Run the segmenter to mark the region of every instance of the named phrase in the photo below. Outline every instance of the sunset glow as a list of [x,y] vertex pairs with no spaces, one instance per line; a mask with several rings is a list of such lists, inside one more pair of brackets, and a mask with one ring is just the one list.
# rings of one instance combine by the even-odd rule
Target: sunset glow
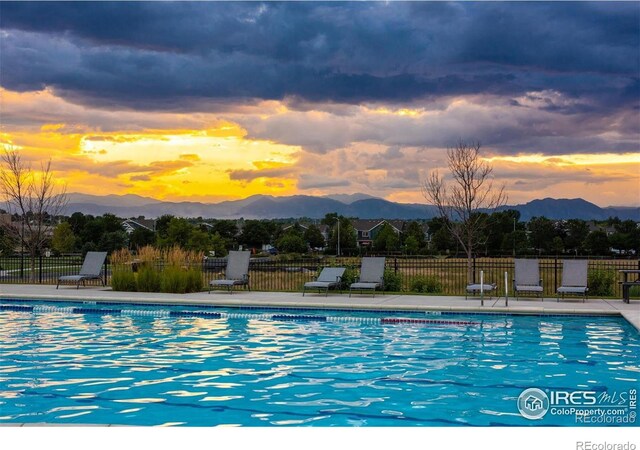
[[[528,53],[528,43],[512,35],[505,62],[487,50],[489,44],[460,33],[454,46],[431,46],[451,37],[450,30],[429,20],[430,14],[439,14],[436,6],[426,5],[429,15],[412,4],[332,5],[331,14],[314,15],[315,4],[266,5],[255,18],[267,25],[274,15],[300,14],[317,24],[315,33],[300,25],[298,42],[286,35],[266,37],[257,29],[236,21],[238,43],[227,37],[206,38],[216,27],[185,12],[182,4],[120,4],[117,9],[124,21],[130,8],[148,9],[149,15],[135,15],[140,34],[134,35],[115,27],[98,36],[81,24],[82,18],[113,12],[97,3],[84,3],[75,16],[62,4],[52,3],[38,9],[27,4],[2,6],[2,55],[0,144],[17,149],[36,167],[51,157],[56,176],[73,192],[97,194],[134,194],[167,200],[218,201],[260,195],[363,193],[401,202],[424,202],[419,186],[428,170],[446,168],[446,149],[461,139],[481,141],[485,159],[493,164],[496,178],[506,184],[511,204],[544,197],[581,197],[600,205],[640,205],[640,125],[637,120],[638,28],[629,30],[625,38],[610,37],[623,56],[611,63],[616,70],[599,66],[604,53],[592,54],[589,42],[570,43],[563,30],[565,23],[578,30],[593,24],[580,22],[574,8],[588,15],[628,23],[615,8],[592,10],[590,4],[555,5],[558,22],[537,54]],[[543,14],[529,5],[465,4],[466,13],[499,17],[514,29],[533,26],[534,20],[521,21],[519,11]],[[332,20],[361,15],[385,30],[379,42],[396,42],[374,50],[357,40],[362,25],[358,18],[349,29],[336,28]],[[226,23],[256,9],[259,4],[198,4],[203,15]],[[149,30],[155,29],[160,19],[174,40],[169,45]],[[555,53],[558,44],[578,56],[572,67]],[[40,14],[55,15],[59,20],[50,26],[39,20]],[[609,45],[605,30],[593,31],[602,46]],[[639,16],[637,4],[624,5],[632,19]],[[187,23],[171,22],[171,9]],[[495,30],[483,28],[475,32],[490,36]],[[454,23],[459,12],[454,8],[449,11]],[[204,38],[190,34],[193,28],[201,31]],[[429,38],[411,30],[424,29]],[[415,55],[397,49],[414,48]],[[349,57],[351,45],[360,49]]]

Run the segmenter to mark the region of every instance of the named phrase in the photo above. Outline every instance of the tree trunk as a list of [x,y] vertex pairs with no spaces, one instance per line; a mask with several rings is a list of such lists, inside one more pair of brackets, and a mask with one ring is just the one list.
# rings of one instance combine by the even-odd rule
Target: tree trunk
[[467,278],[468,284],[472,284],[473,282],[473,259],[472,254],[471,252],[467,252]]

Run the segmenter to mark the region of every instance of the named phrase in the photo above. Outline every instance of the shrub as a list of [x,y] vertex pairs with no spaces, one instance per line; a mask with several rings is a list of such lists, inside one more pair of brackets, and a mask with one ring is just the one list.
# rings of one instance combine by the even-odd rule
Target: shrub
[[139,262],[137,274],[137,290],[143,292],[159,292],[161,283],[161,275],[158,267],[158,263],[161,258],[161,254],[159,250],[151,246],[146,246],[139,249],[137,254]]
[[203,256],[202,252],[189,251],[185,251],[176,246],[163,253],[166,264],[161,276],[160,291],[168,293],[181,293],[196,292],[202,289],[202,282],[201,267]]
[[597,269],[590,272],[588,278],[589,294],[599,296],[614,296],[614,287],[616,280],[616,275],[613,270]]
[[179,267],[171,266],[167,266],[162,273],[160,291],[164,293],[186,293],[187,285],[187,280],[186,271]]
[[201,269],[193,267],[186,271],[186,292],[198,292],[202,290],[203,286],[203,282],[202,273]]
[[347,266],[344,273],[342,277],[342,281],[343,285],[344,286],[348,288],[352,283],[356,282],[356,278],[358,277],[358,270],[352,266]]
[[411,280],[410,285],[410,290],[414,292],[425,293],[438,293],[442,291],[442,286],[439,280],[434,276],[416,276]]
[[136,291],[136,279],[134,273],[130,270],[122,269],[118,268],[113,270],[111,280],[111,286],[114,291],[129,291],[133,292]]
[[141,292],[159,292],[161,284],[161,275],[157,268],[149,264],[143,264],[138,268],[137,279],[137,290]]
[[401,276],[394,271],[390,269],[385,269],[383,277],[384,285],[384,289],[387,291],[399,292],[402,288],[402,283]]
[[113,290],[118,291],[136,291],[136,280],[130,264],[131,258],[130,252],[126,249],[122,249],[112,253],[110,260],[112,267],[111,285]]

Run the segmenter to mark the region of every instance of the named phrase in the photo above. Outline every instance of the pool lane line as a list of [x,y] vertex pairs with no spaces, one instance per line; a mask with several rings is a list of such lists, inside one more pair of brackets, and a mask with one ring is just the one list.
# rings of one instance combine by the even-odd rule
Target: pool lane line
[[87,314],[136,316],[149,317],[194,317],[216,319],[266,320],[290,322],[320,322],[388,325],[404,324],[425,325],[458,325],[467,326],[478,325],[478,322],[412,318],[404,317],[386,317],[380,318],[374,317],[334,316],[313,315],[279,314],[226,313],[209,311],[179,310],[175,311],[154,309],[154,310],[123,309],[91,307],[58,307],[50,305],[37,305],[33,306],[21,305],[0,305],[0,310],[21,312],[42,313]]

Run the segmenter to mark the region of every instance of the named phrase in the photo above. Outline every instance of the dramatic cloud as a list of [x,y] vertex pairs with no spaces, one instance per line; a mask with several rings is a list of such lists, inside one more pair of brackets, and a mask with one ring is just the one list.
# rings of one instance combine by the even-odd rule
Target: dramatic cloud
[[[640,3],[632,2],[99,2],[1,2],[0,7],[0,93],[2,100],[0,142],[20,146],[29,162],[52,156],[59,171],[74,174],[78,189],[123,189],[140,194],[183,199],[208,193],[235,198],[262,192],[284,195],[298,192],[315,194],[365,192],[399,201],[420,201],[420,181],[430,169],[446,167],[446,148],[463,139],[482,142],[484,155],[495,158],[496,173],[519,197],[581,195],[603,203],[640,180],[636,167],[640,138]],[[613,165],[599,155],[631,155]],[[569,159],[587,155],[587,164],[566,164]],[[109,181],[95,187],[93,175]],[[600,188],[580,194],[580,185]]]
[[497,95],[516,96],[545,87],[573,97],[588,97],[605,107],[634,102],[622,93],[637,92],[639,58],[637,49],[640,8],[637,3],[603,5],[599,4],[409,3],[158,3],[3,3],[2,11],[3,86],[16,91],[40,90],[46,86],[75,101],[114,107],[124,105],[137,109],[173,109],[201,103],[202,99],[282,99],[290,96],[315,101],[358,103],[366,101],[404,102],[414,99],[473,94],[480,91]]

